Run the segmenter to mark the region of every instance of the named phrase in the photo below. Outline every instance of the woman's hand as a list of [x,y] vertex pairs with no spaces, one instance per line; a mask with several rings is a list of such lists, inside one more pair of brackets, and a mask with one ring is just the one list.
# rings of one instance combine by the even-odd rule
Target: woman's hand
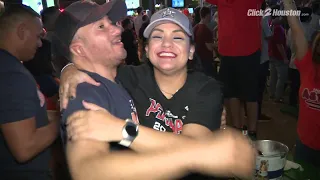
[[72,99],[76,97],[76,91],[77,85],[81,83],[86,82],[93,85],[98,86],[101,84],[93,80],[90,76],[85,73],[80,71],[73,65],[70,65],[64,69],[61,75],[60,84],[59,94],[60,102],[60,110],[65,109],[67,108],[69,98]]
[[67,129],[68,139],[73,141],[78,140],[89,139],[99,141],[111,142],[118,141],[122,140],[122,129],[125,124],[125,121],[118,118],[112,115],[106,110],[94,104],[83,101],[83,106],[89,110],[78,111],[72,114],[67,120]]

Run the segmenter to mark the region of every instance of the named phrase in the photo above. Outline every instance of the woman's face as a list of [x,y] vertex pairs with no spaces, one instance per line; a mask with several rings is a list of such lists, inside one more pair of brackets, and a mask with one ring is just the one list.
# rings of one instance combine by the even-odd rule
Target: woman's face
[[156,26],[149,37],[148,45],[146,47],[146,52],[151,62],[155,68],[164,73],[169,74],[175,73],[179,71],[187,68],[187,61],[193,59],[194,50],[194,46],[190,44],[190,39],[188,35],[184,31],[181,27],[176,24],[172,23],[167,23]]

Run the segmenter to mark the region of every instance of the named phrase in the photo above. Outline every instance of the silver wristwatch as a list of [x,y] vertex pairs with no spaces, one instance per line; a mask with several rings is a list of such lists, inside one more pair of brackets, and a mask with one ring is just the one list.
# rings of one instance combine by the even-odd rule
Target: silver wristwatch
[[129,147],[137,136],[139,131],[139,126],[136,124],[130,119],[126,119],[125,124],[122,130],[122,134],[123,138],[119,143],[121,145],[127,147]]

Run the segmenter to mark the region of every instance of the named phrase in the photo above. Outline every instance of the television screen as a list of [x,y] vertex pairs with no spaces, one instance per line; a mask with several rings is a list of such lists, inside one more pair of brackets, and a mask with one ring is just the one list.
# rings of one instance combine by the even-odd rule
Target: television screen
[[192,14],[194,13],[194,9],[192,8],[188,8],[189,13]]
[[184,6],[184,0],[172,0],[172,7],[177,8],[183,8]]
[[23,4],[30,7],[35,11],[40,14],[40,13],[43,9],[42,0],[22,0],[22,4]]
[[55,6],[55,5],[54,1],[56,0],[46,0],[47,4],[47,7],[51,7]]
[[135,9],[139,7],[140,5],[140,4],[139,0],[125,0],[127,7],[127,9]]

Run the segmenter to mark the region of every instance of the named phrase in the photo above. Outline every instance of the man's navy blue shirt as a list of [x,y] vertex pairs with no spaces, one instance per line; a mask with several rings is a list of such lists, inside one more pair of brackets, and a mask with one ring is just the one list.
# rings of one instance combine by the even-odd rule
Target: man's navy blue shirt
[[[1,89],[0,94],[0,125],[17,122],[23,120],[34,117],[36,121],[36,127],[39,128],[45,126],[49,123],[46,108],[45,99],[42,93],[38,90],[36,82],[31,74],[23,65],[19,60],[6,51],[0,49],[0,85]],[[48,148],[29,161],[22,164],[17,162],[11,152],[7,145],[4,135],[0,132],[0,177],[9,176],[5,173],[9,171],[13,174],[16,174],[11,171],[15,171],[19,174],[21,172],[38,172],[49,171],[50,152]],[[27,178],[35,179],[40,176],[33,176]]]
[[[95,104],[109,111],[113,115],[121,119],[131,119],[137,123],[138,123],[138,120],[135,106],[131,97],[121,85],[111,81],[99,75],[100,74],[84,71],[86,73],[96,81],[100,83],[100,86],[96,86],[86,83],[82,83],[77,86],[76,97],[75,99],[69,101],[67,108],[64,110],[62,118],[61,129],[61,134],[64,144],[66,144],[67,137],[66,133],[66,122],[68,117],[73,113],[79,110],[83,110],[85,109],[82,103],[83,99],[87,102]],[[124,149],[116,143],[111,143],[111,150],[120,149]]]

